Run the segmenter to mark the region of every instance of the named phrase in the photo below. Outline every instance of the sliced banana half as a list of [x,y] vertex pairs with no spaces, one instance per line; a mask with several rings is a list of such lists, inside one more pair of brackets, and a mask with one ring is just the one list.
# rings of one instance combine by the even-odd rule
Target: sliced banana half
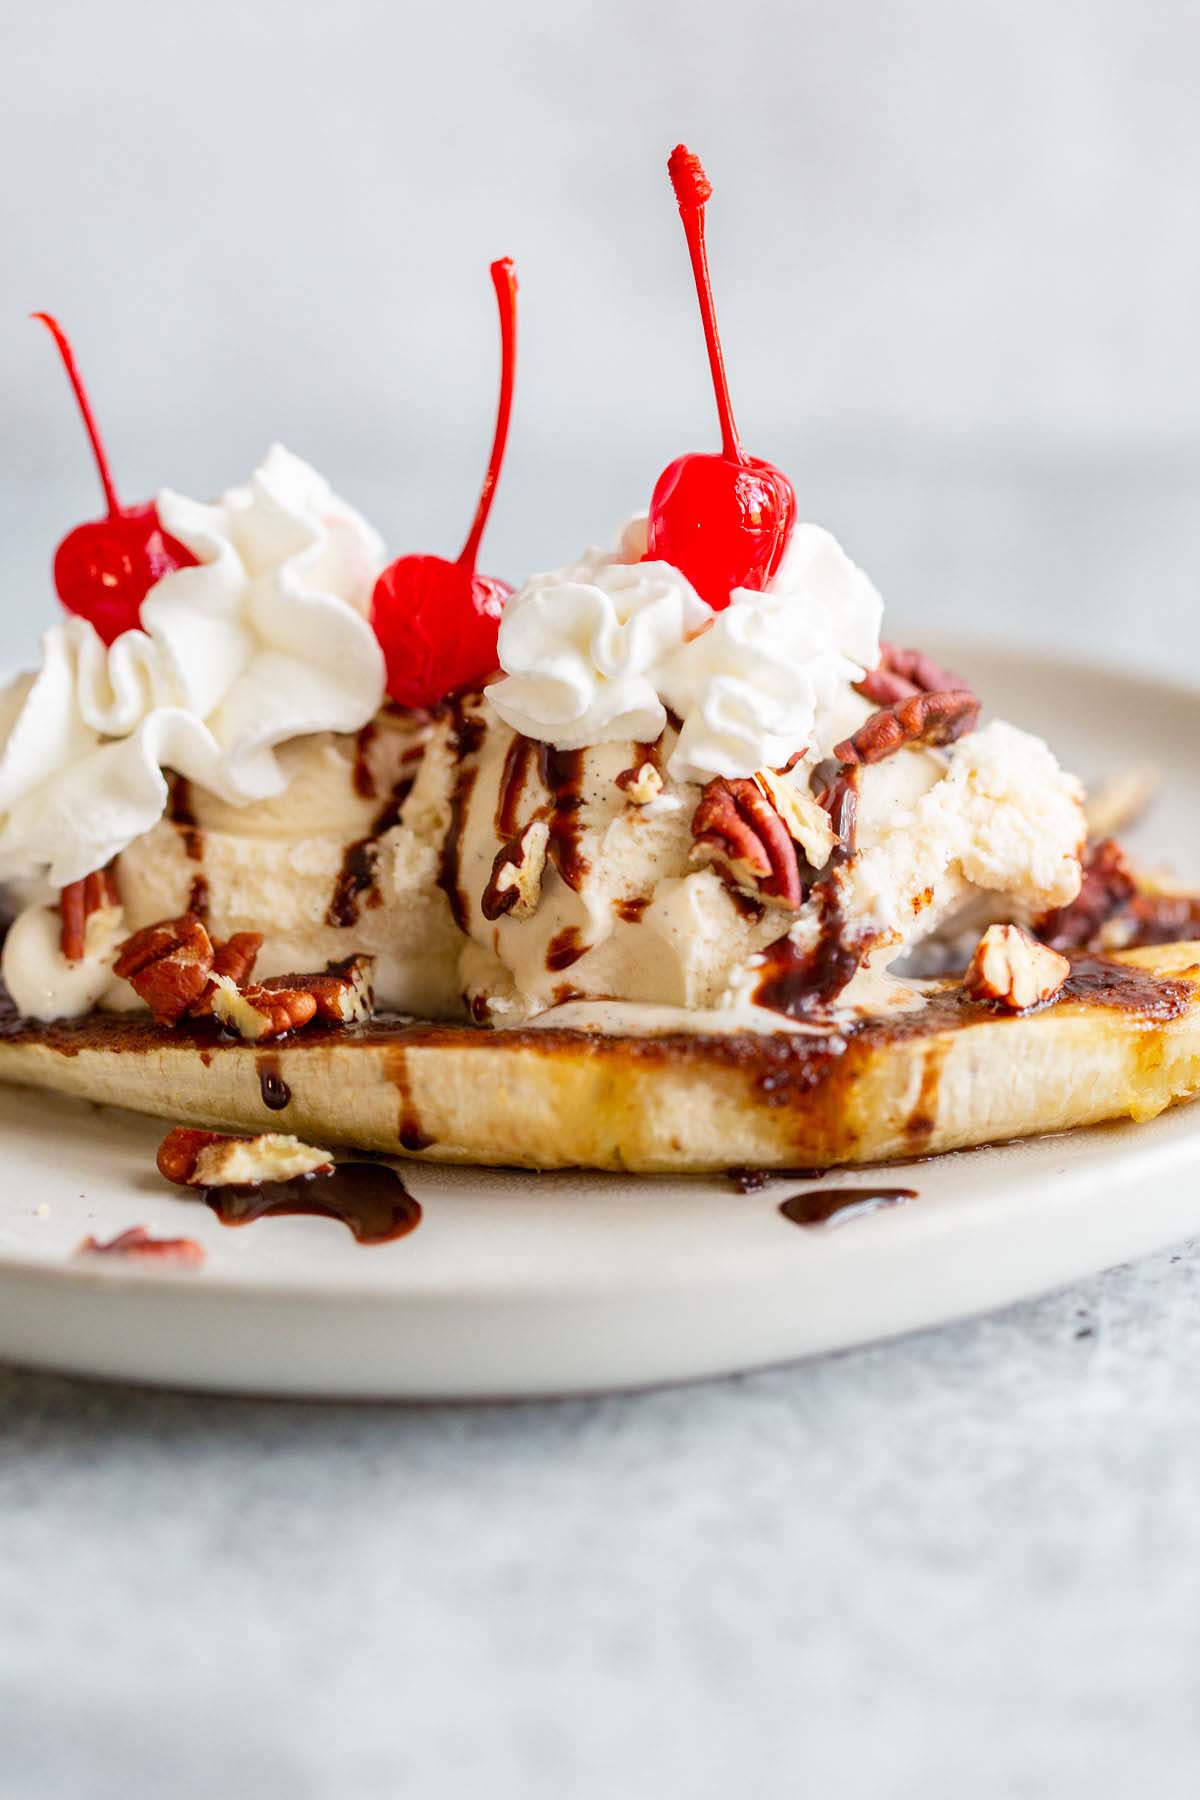
[[164,1032],[142,1015],[94,1015],[73,1024],[42,1025],[8,1016],[0,1025],[0,1078],[199,1126],[236,1131],[281,1130],[323,1144],[469,1164],[695,1173],[732,1167],[793,1168],[869,1163],[972,1146],[1125,1118],[1145,1120],[1200,1091],[1200,942],[1126,952],[1112,959],[1076,956],[1067,985],[1052,1003],[1015,1016],[973,999],[955,980],[922,984],[922,1004],[845,1027],[798,1034],[619,1037],[552,1029],[502,1031],[385,1021],[297,1036],[267,1049],[218,1037]]

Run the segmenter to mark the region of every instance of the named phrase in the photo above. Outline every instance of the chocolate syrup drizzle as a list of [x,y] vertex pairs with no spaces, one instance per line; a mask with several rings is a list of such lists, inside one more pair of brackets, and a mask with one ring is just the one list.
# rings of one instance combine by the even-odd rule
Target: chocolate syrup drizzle
[[794,1224],[806,1227],[827,1225],[843,1213],[860,1212],[864,1214],[909,1201],[918,1197],[917,1191],[909,1188],[820,1188],[803,1191],[789,1197],[780,1203],[778,1209],[781,1216]]
[[812,785],[815,796],[828,812],[837,839],[824,870],[819,873],[807,896],[818,908],[818,934],[815,942],[807,947],[799,946],[786,934],[767,947],[763,954],[763,971],[753,997],[760,1006],[797,1019],[831,1002],[845,988],[859,968],[867,940],[865,934],[850,934],[840,900],[836,876],[856,852],[860,769],[856,766],[826,763],[813,772]]
[[466,810],[478,776],[477,756],[486,735],[486,725],[481,718],[467,716],[465,707],[471,695],[454,695],[442,704],[451,721],[450,753],[454,770],[449,821],[443,842],[437,883],[446,895],[453,916],[460,929],[466,930],[469,909],[468,898],[461,885],[461,859]]
[[[343,930],[357,924],[364,902],[370,908],[378,907],[383,901],[377,885],[380,838],[398,823],[404,803],[412,789],[416,777],[405,772],[396,781],[388,798],[372,822],[370,831],[366,836],[347,845],[326,914],[326,924]],[[375,724],[369,723],[357,735],[353,783],[357,794],[364,799],[375,798],[377,790],[368,755],[376,732]],[[411,751],[404,760],[413,760]]]
[[551,972],[560,972],[570,967],[585,955],[589,946],[581,941],[577,926],[567,926],[551,939],[546,951],[545,961],[547,970]]
[[423,1217],[421,1206],[405,1187],[399,1175],[385,1164],[350,1162],[337,1165],[330,1174],[299,1177],[288,1181],[206,1189],[202,1197],[224,1226],[241,1227],[267,1217],[312,1216],[330,1218],[346,1224],[359,1244],[376,1245],[393,1241],[414,1231]]
[[[181,835],[186,856],[192,862],[203,864],[205,851],[205,836],[196,819],[191,783],[182,775],[173,775],[169,803],[169,816]],[[192,879],[186,909],[203,920],[207,919],[209,906],[209,884],[201,869]]]
[[263,1051],[256,1060],[261,1096],[264,1106],[273,1111],[280,1111],[287,1107],[292,1098],[291,1089],[282,1076],[278,1054]]
[[537,757],[537,747],[530,739],[518,734],[512,740],[507,751],[499,788],[495,818],[495,833],[501,843],[507,845],[522,829],[521,804],[529,777],[533,770]]
[[581,750],[559,750],[548,744],[540,744],[539,749],[540,774],[550,796],[550,811],[548,857],[566,885],[576,892],[580,891],[590,865],[580,849],[584,756]]

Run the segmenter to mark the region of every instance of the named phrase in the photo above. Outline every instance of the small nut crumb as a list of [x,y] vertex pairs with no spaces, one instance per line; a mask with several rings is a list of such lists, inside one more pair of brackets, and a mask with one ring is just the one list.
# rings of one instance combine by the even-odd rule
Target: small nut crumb
[[266,1133],[248,1138],[182,1127],[171,1130],[160,1146],[156,1159],[159,1172],[173,1184],[203,1187],[255,1185],[329,1173],[334,1165],[328,1153],[286,1134]]
[[645,760],[638,767],[625,770],[616,777],[616,785],[623,790],[626,798],[632,805],[645,806],[661,795],[664,785],[662,774],[653,762]]
[[798,843],[814,869],[823,868],[838,841],[828,812],[810,795],[803,792],[774,771],[763,769],[756,772],[755,779],[782,818],[793,840]]
[[1024,1011],[1049,1000],[1060,991],[1070,972],[1070,962],[1066,957],[1038,942],[1014,924],[994,924],[988,928],[980,939],[964,978],[964,987],[973,998],[994,1001],[1015,1012]]
[[517,920],[533,917],[539,903],[549,841],[549,823],[543,818],[535,818],[509,843],[503,846],[494,859],[491,875],[481,898],[481,910],[485,918],[493,921],[506,914]]

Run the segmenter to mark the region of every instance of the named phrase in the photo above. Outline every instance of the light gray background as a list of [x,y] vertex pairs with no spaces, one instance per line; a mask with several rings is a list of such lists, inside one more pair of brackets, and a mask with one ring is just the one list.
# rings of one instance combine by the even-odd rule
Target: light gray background
[[566,558],[646,500],[658,470],[677,452],[716,443],[702,342],[663,159],[677,137],[701,149],[715,181],[711,247],[737,407],[748,446],[790,470],[805,514],[830,524],[873,575],[907,629],[943,617],[1173,661],[1195,608],[1200,550],[1200,229],[1200,11],[1172,0],[990,1],[783,0],[448,3],[112,0],[103,6],[0,2],[0,382],[6,425],[0,444],[0,661],[23,657],[52,605],[46,569],[57,536],[96,508],[96,481],[51,344],[25,314],[56,309],[74,333],[126,496],[140,499],[165,482],[204,497],[240,478],[274,436],[311,459],[373,516],[397,550],[456,549],[466,530],[490,432],[497,356],[487,261],[511,252],[522,277],[520,381],[511,456],[488,547],[488,565],[511,579]]
[[[511,251],[523,277],[519,410],[486,565],[511,577],[563,558],[641,503],[668,457],[715,441],[699,332],[662,161],[678,136],[702,150],[718,187],[710,238],[738,410],[749,446],[792,472],[805,513],[831,525],[873,574],[908,630],[948,620],[1190,671],[1200,653],[1200,374],[1192,348],[1200,306],[1200,13],[1167,0],[682,5],[191,4],[19,5],[0,0],[0,662],[27,655],[52,603],[45,571],[56,536],[95,508],[95,484],[52,348],[23,315],[56,308],[74,333],[130,499],[165,481],[203,495],[239,478],[275,435],[322,467],[404,549],[455,549],[466,527],[489,433],[496,357],[486,261]],[[1193,1795],[1200,1749],[1196,1247],[990,1320],[790,1371],[643,1398],[515,1409],[317,1409],[155,1397],[0,1373],[0,1795],[5,1800],[153,1795],[550,1797],[788,1795],[1004,1800]]]

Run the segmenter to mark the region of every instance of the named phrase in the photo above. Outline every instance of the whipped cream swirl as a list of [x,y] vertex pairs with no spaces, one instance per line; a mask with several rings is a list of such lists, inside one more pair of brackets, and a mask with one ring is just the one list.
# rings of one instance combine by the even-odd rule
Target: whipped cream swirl
[[18,678],[0,697],[0,880],[45,881],[57,889],[100,867],[156,824],[169,796],[164,770],[176,771],[235,805],[278,796],[288,783],[274,750],[289,740],[318,731],[354,732],[371,718],[384,697],[384,660],[367,616],[374,580],[385,558],[381,539],[313,469],[276,445],[250,480],[208,506],[164,489],[156,501],[164,530],[185,544],[199,561],[158,581],[141,604],[141,629],[125,632],[107,650],[89,621],[71,615],[45,633],[41,670]]
[[521,734],[566,750],[621,739],[651,740],[661,734],[669,707],[683,722],[667,771],[678,780],[749,776],[758,769],[779,767],[798,751],[825,755],[822,729],[840,690],[878,662],[882,600],[829,533],[814,525],[797,526],[780,569],[765,592],[736,589],[726,610],[714,612],[680,572],[667,563],[639,561],[645,546],[644,519],[627,525],[616,553],[589,552],[577,565],[533,578],[507,603],[499,634],[499,659],[506,676],[486,691],[499,717]]

